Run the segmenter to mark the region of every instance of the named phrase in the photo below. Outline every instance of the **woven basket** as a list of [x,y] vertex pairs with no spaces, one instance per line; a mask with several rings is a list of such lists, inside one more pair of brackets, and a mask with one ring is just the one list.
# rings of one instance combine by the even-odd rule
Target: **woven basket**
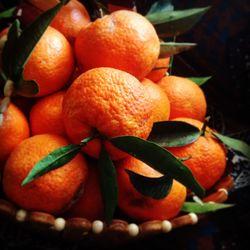
[[[149,221],[139,224],[133,222],[122,217],[116,218],[108,225],[101,221],[97,220],[92,222],[85,218],[76,217],[72,218],[56,217],[47,213],[36,211],[26,211],[17,207],[13,204],[5,199],[0,199],[0,215],[1,215],[15,223],[20,223],[33,232],[41,234],[45,234],[45,236],[57,236],[66,241],[80,241],[87,246],[102,246],[105,244],[112,246],[125,243],[131,240],[140,239],[153,235],[160,234],[165,234],[177,228],[195,224],[206,216],[205,214],[201,215],[197,215],[194,213],[185,214],[181,213],[176,217],[170,220],[155,220]],[[220,180],[203,200],[205,202],[217,202],[221,203],[226,201],[228,197],[228,191],[233,187],[233,179],[229,174]],[[192,199],[192,195],[189,195],[188,199]]]

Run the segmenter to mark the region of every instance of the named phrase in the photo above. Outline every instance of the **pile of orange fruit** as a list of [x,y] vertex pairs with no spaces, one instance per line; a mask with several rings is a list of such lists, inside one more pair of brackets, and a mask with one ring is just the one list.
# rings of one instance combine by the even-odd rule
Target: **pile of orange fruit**
[[[39,91],[34,98],[15,96],[11,97],[11,102],[3,113],[0,129],[0,162],[3,190],[6,197],[20,208],[58,214],[66,212],[71,216],[79,216],[92,220],[105,218],[97,162],[103,145],[115,164],[118,187],[118,207],[131,218],[137,221],[144,221],[158,219],[170,219],[178,215],[187,197],[187,188],[175,179],[170,192],[165,198],[157,200],[139,193],[130,182],[127,169],[148,177],[159,177],[163,175],[144,163],[117,148],[104,138],[128,135],[147,139],[155,122],[174,120],[186,122],[202,130],[207,112],[207,105],[205,96],[200,86],[186,78],[167,74],[169,58],[159,59],[160,41],[153,25],[141,14],[128,10],[118,10],[92,21],[85,7],[77,0],[70,0],[55,17],[35,47],[24,68],[23,76],[25,80],[34,80],[38,83]],[[207,128],[201,137],[194,142],[185,146],[167,148],[176,157],[187,158],[184,163],[203,187],[208,190],[221,178],[225,171],[227,160],[226,148],[209,132],[213,129]],[[38,161],[56,149],[71,143],[79,144],[83,139],[97,132],[102,136],[89,142],[75,158],[61,167],[43,175],[25,186],[20,184]],[[45,10],[52,6],[46,6],[46,1],[41,1],[40,9]],[[0,36],[4,40],[8,31],[4,31]],[[1,106],[5,97],[1,95]]]

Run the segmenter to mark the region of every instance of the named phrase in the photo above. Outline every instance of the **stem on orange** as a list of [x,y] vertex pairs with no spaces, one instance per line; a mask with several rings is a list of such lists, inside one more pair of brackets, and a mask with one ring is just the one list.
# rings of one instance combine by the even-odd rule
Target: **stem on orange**
[[95,130],[96,131],[93,131],[92,135],[81,140],[80,144],[78,144],[82,147],[86,146],[89,142],[97,138],[101,138],[101,136],[99,132]]
[[210,119],[210,116],[208,116],[207,118],[206,116],[204,123],[203,122],[203,127],[201,129],[201,136],[204,136],[206,131],[206,128]]

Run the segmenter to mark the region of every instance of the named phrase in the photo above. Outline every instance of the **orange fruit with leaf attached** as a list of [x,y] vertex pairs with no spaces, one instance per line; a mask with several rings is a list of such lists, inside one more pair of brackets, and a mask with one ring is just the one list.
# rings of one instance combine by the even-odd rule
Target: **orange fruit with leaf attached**
[[82,155],[78,154],[74,159],[67,163],[62,167],[51,171],[38,178],[25,186],[20,185],[37,162],[53,151],[69,143],[64,138],[57,135],[48,134],[44,134],[31,137],[21,142],[12,152],[5,166],[3,176],[3,190],[8,199],[12,201],[23,209],[47,212],[55,214],[68,209],[74,199],[82,189],[87,176],[87,165],[85,160]]
[[163,176],[158,172],[146,164],[132,157],[127,157],[116,164],[118,187],[118,205],[121,210],[130,217],[138,221],[161,220],[170,219],[176,216],[180,211],[186,198],[186,187],[174,180],[170,191],[168,195],[161,199],[155,199],[144,195],[138,192],[130,181],[129,176],[125,170],[129,170],[137,173],[144,176],[154,178]]
[[[103,67],[92,69],[80,75],[68,89],[64,98],[63,107],[63,118],[67,134],[74,143],[78,143],[85,138],[91,136],[97,132],[103,137],[107,139],[118,136],[125,135],[131,135],[146,139],[152,129],[153,119],[152,115],[153,105],[151,100],[146,90],[140,82],[133,76],[128,73],[116,69]],[[87,144],[87,146],[83,147],[83,151],[98,159],[102,143],[100,139],[95,139]],[[106,148],[112,159],[118,159],[127,155],[113,146],[105,139]]]
[[99,173],[97,163],[88,161],[89,165],[88,176],[85,185],[83,194],[82,194],[78,200],[72,207],[68,212],[71,217],[81,217],[86,218],[92,221],[99,219],[99,220],[104,218],[104,210],[103,201],[102,197],[100,184]]
[[152,70],[159,55],[160,47],[160,43],[153,25],[143,16],[135,12],[124,10],[119,10],[96,20],[80,31],[76,39],[75,46],[75,51],[78,63],[82,71],[98,67],[111,67],[125,71],[140,79],[144,77]]
[[42,96],[50,94],[59,90],[66,84],[74,70],[74,58],[73,51],[69,43],[65,37],[58,31],[52,27],[48,27],[44,34],[36,45],[33,51],[24,68],[24,80],[34,80],[38,83],[39,87],[39,93],[35,96]]
[[154,105],[153,114],[154,118],[154,122],[165,121],[169,119],[170,111],[170,103],[167,96],[163,90],[156,84],[150,80],[146,78],[145,77],[142,81],[143,86],[145,87],[149,94],[151,98]]
[[[223,144],[216,139],[212,134],[212,129],[207,127],[205,134],[200,136],[199,139],[192,143],[184,146],[178,147],[166,148],[177,157],[182,158],[191,158],[182,162],[190,169],[194,176],[198,181],[206,190],[212,187],[223,175],[225,171],[227,162],[227,152]],[[190,124],[200,129],[203,127],[203,123],[197,120],[192,119],[188,118],[177,118],[176,121],[182,121]]]
[[161,80],[164,76],[166,76],[169,66],[170,62],[170,57],[165,57],[167,58],[159,58],[156,62],[152,71],[145,77],[151,80],[156,83],[157,82]]
[[[28,122],[26,118],[19,108],[14,105],[15,104],[10,104],[6,111],[6,112],[3,113],[3,118],[2,123],[0,126],[0,163],[3,164],[7,159],[9,155],[12,151],[20,142],[29,137],[29,127]],[[1,104],[1,99],[0,102]]]
[[166,76],[161,79],[157,84],[164,90],[168,97],[170,102],[170,118],[168,119],[173,119],[179,117],[187,117],[199,120],[204,121],[206,113],[207,107],[206,99],[204,94],[201,88],[197,84],[190,80],[182,77],[176,76],[170,75],[172,76]]
[[82,3],[76,0],[70,0],[66,5],[62,7],[62,8],[52,21],[51,26],[58,30],[72,43],[74,42],[76,37],[81,29],[85,27],[90,21],[90,17],[86,9]]
[[60,91],[55,93],[48,96],[46,96],[42,98],[35,103],[31,109],[30,114],[30,124],[32,135],[43,134],[48,133],[57,134],[63,136],[67,135],[64,126],[62,112],[62,107],[63,99],[65,95],[65,91]]

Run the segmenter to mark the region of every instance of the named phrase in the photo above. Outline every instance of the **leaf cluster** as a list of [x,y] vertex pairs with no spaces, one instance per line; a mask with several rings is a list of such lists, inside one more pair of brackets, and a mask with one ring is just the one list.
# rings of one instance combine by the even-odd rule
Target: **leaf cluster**
[[[204,196],[205,192],[203,189],[183,162],[184,159],[178,159],[168,151],[164,147],[177,147],[186,145],[195,142],[202,134],[200,130],[195,127],[184,122],[171,121],[155,123],[148,140],[143,140],[139,138],[131,136],[124,136],[108,139],[113,145],[127,153],[144,162],[162,174],[162,177],[156,178],[150,178],[131,171],[127,171],[131,182],[138,191],[144,195],[149,196],[155,199],[160,199],[164,197],[169,193],[174,179],[179,181],[199,196]],[[3,68],[0,73],[1,77],[4,81],[11,79],[14,83],[16,93],[23,96],[34,96],[39,90],[38,86],[35,81],[23,79],[23,69],[32,51],[51,21],[61,8],[68,1],[62,1],[53,8],[45,12],[40,16],[27,28],[21,31],[19,21],[15,20],[11,26],[8,33],[8,39],[5,45],[2,53],[3,59]],[[209,7],[183,10],[175,10],[170,0],[160,0],[153,4],[146,16],[146,17],[155,27],[159,37],[163,39],[161,43],[161,52],[160,57],[172,56],[192,48],[197,44],[191,43],[179,43],[172,41],[165,41],[169,38],[172,38],[190,30],[201,18],[209,9]],[[41,176],[54,169],[61,167],[75,157],[87,143],[99,136],[95,135],[83,139],[79,145],[69,144],[54,151],[45,157],[36,164],[24,180],[22,185],[26,185]],[[117,184],[115,167],[106,150],[103,145],[100,156],[99,161],[100,182],[107,223],[112,220],[117,203],[118,188]],[[214,136],[227,146],[245,155],[250,158],[250,148],[246,143],[214,132]],[[182,211],[191,212],[207,212],[227,207],[229,206],[207,204],[201,207],[196,204],[186,202]],[[201,85],[212,77],[192,77],[191,80]],[[12,15],[14,10],[12,9],[8,11],[0,13],[0,18]],[[99,139],[103,140],[100,134]]]

